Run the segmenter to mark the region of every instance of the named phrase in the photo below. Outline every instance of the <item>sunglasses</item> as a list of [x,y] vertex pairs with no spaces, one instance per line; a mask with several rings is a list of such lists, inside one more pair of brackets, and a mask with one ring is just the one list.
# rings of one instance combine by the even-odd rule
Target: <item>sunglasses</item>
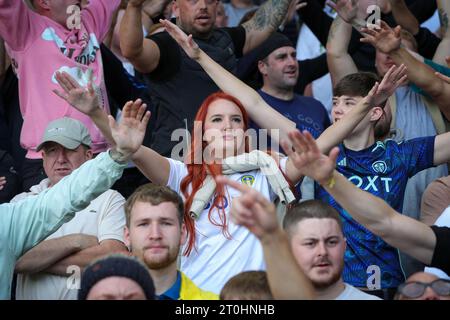
[[399,294],[401,294],[406,297],[411,299],[418,298],[424,294],[427,288],[427,287],[431,287],[434,292],[440,296],[450,296],[450,280],[441,279],[437,279],[429,283],[425,283],[416,281],[410,282],[406,282],[400,285],[397,290]]

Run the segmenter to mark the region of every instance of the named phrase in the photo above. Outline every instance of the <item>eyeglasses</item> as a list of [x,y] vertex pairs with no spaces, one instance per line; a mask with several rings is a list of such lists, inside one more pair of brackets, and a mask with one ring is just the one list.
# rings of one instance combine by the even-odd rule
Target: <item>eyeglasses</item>
[[412,299],[420,297],[424,294],[427,287],[431,287],[435,293],[441,296],[450,296],[450,280],[441,279],[437,279],[429,283],[425,283],[416,281],[403,283],[397,289],[399,293],[408,298],[412,298]]

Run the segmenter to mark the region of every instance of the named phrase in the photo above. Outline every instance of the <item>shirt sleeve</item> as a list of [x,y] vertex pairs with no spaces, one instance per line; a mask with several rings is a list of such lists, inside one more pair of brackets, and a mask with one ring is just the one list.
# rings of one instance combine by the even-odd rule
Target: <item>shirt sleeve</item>
[[434,150],[435,136],[431,136],[429,137],[425,137],[417,138],[402,142],[398,146],[398,155],[403,158],[404,163],[407,167],[408,175],[410,177],[423,170],[434,166]]
[[446,227],[431,226],[432,231],[435,233],[436,239],[436,244],[433,255],[431,263],[429,266],[438,268],[445,272],[445,273],[450,274],[450,228]]
[[233,43],[235,50],[235,54],[236,58],[239,58],[243,56],[243,50],[245,43],[246,39],[246,35],[245,30],[242,26],[236,26],[238,27],[228,28],[223,28],[230,36],[233,42]]
[[98,232],[97,236],[99,243],[105,240],[115,240],[119,241],[124,242],[123,235],[125,223],[125,213],[124,208],[125,200],[123,196],[116,191],[111,190],[107,192],[102,200],[101,209],[101,220],[99,221],[99,225]]
[[87,24],[91,25],[94,29],[99,41],[103,42],[104,39],[110,28],[113,16],[120,4],[121,0],[91,0],[89,4],[86,8],[82,10],[82,20]]
[[167,32],[162,32],[156,34],[149,37],[149,39],[155,42],[158,47],[160,51],[160,57],[158,65],[148,76],[151,80],[157,81],[161,81],[169,79],[175,75],[180,68],[181,62],[181,55],[180,48],[176,42],[170,36]]
[[188,173],[186,165],[183,162],[175,160],[170,158],[165,158],[169,161],[170,169],[169,178],[167,183],[168,184],[166,185],[179,194],[181,194],[180,186],[181,182],[183,179]]
[[120,177],[126,165],[117,164],[106,152],[97,156],[96,158],[85,163],[79,168],[63,179],[57,184],[38,195],[13,204],[6,204],[4,209],[6,214],[10,214],[9,222],[8,233],[4,238],[10,241],[9,246],[11,251],[18,257],[54,232],[63,224],[73,218],[75,212],[80,211],[89,205],[91,201],[110,188]]
[[20,51],[25,49],[30,38],[34,37],[36,28],[36,21],[33,21],[33,16],[38,15],[30,10],[22,0],[0,0],[0,37],[4,39],[8,46],[15,51]]

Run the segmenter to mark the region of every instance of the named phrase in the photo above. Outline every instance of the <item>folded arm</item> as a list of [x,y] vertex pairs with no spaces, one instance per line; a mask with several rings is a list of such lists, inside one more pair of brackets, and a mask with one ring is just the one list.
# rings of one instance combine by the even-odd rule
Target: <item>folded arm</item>
[[75,253],[97,244],[98,242],[96,237],[83,234],[71,234],[62,237],[46,240],[42,242],[27,252],[17,261],[15,269],[16,273],[28,273],[26,274],[38,273],[50,267],[60,260]]
[[70,275],[67,271],[69,267],[74,265],[79,267],[83,270],[88,264],[97,259],[103,256],[115,253],[121,253],[128,254],[128,251],[126,247],[122,242],[115,240],[105,240],[100,243],[75,253],[66,257],[47,268],[43,272],[66,277]]

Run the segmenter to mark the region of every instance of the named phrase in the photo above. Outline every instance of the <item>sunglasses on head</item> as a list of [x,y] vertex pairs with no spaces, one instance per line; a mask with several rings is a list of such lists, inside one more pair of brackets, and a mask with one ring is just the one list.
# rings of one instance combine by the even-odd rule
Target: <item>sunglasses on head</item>
[[427,287],[431,287],[434,292],[440,296],[450,296],[450,280],[441,279],[437,279],[429,283],[417,282],[419,281],[406,282],[402,284],[398,287],[398,293],[408,298],[418,298],[424,294],[427,288]]

